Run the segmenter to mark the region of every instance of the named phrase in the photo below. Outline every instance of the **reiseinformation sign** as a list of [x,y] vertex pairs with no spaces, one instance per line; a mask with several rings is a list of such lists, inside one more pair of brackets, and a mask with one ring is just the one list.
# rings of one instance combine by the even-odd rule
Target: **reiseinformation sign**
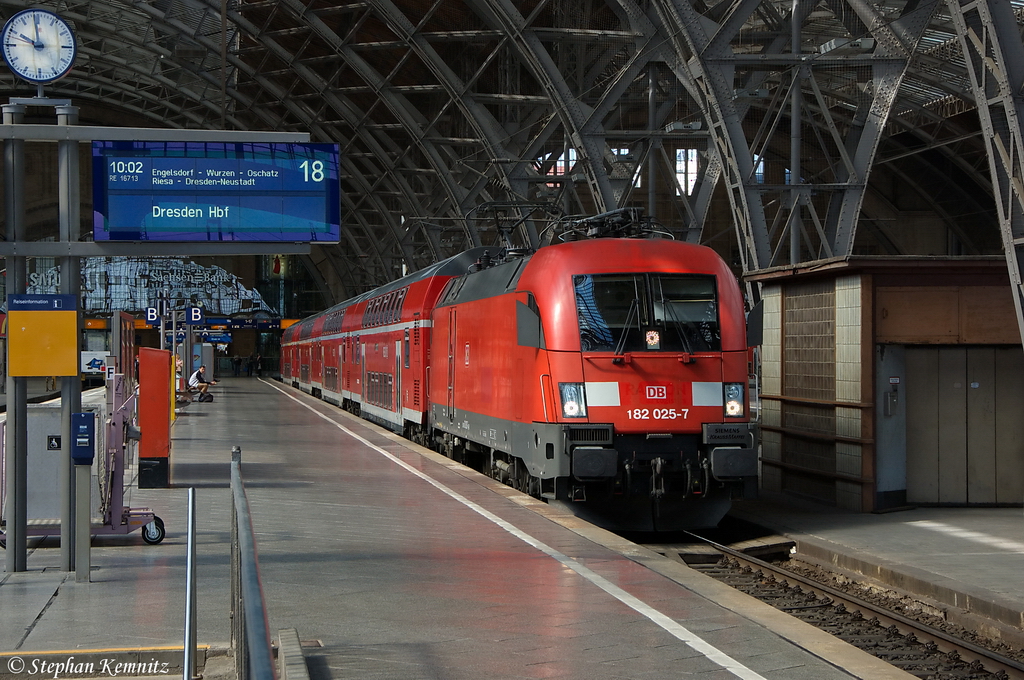
[[94,241],[236,241],[337,242],[340,238],[340,199],[339,158],[337,145],[302,143],[93,142]]
[[43,376],[77,376],[79,371],[78,324],[77,299],[76,295],[10,294],[7,298],[7,331],[8,375],[18,377]]

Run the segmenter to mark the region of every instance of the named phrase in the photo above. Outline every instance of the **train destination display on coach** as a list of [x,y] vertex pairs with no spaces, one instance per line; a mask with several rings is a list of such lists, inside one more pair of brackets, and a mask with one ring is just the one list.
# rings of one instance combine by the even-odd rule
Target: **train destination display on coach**
[[339,157],[336,144],[287,143],[109,142],[93,141],[94,241],[237,241],[338,242],[340,237],[340,202]]

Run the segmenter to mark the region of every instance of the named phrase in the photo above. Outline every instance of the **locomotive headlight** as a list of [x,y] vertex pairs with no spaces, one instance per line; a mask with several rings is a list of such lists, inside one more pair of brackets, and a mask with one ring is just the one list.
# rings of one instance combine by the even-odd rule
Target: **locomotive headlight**
[[564,418],[583,418],[587,416],[585,391],[585,387],[583,383],[559,383],[559,390],[561,402],[562,414]]
[[724,392],[725,416],[735,418],[744,417],[745,411],[745,387],[743,383],[724,383]]

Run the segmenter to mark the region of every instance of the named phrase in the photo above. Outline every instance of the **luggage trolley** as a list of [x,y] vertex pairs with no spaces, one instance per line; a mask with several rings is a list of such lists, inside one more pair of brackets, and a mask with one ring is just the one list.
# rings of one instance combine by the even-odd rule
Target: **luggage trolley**
[[[126,458],[130,449],[141,436],[135,422],[138,387],[130,388],[123,374],[115,374],[106,384],[106,418],[103,424],[105,435],[102,451],[97,451],[95,472],[98,491],[99,523],[94,520],[90,528],[90,535],[125,535],[140,529],[143,541],[151,545],[161,543],[165,536],[164,521],[149,508],[130,508],[124,504]],[[29,519],[26,528],[26,536],[54,535],[60,532],[60,519]],[[3,482],[5,452],[0,449],[0,482]],[[6,528],[0,529],[0,544],[6,545]],[[0,483],[0,496],[6,489],[6,483]]]

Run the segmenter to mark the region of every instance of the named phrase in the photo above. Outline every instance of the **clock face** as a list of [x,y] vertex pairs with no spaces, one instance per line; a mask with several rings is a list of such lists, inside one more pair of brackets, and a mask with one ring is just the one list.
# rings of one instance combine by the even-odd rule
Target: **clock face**
[[36,83],[50,82],[59,79],[69,72],[75,60],[77,48],[73,32],[67,23],[54,13],[45,10],[32,9],[19,12],[9,19],[0,34],[3,58],[13,72],[26,80]]

